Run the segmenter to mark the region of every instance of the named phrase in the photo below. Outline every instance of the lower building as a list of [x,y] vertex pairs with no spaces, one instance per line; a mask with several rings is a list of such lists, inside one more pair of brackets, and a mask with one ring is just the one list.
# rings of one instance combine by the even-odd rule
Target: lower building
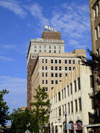
[[90,98],[90,93],[94,92],[93,91],[91,80],[91,72],[89,67],[81,65],[80,65],[73,70],[57,85],[56,85],[54,89],[49,92],[49,96],[51,103],[50,123],[50,127],[51,133],[65,133],[66,131],[65,125],[67,124],[67,133],[87,133],[87,130],[85,126],[83,125],[88,125],[89,123],[89,112],[94,113],[93,106],[92,108],[93,102]]

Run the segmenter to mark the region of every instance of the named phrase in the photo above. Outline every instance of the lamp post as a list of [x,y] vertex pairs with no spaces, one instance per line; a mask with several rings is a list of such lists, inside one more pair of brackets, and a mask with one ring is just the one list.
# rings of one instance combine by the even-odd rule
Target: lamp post
[[64,113],[65,115],[65,133],[67,133],[66,125],[67,123],[66,124],[67,120],[67,113],[66,109]]

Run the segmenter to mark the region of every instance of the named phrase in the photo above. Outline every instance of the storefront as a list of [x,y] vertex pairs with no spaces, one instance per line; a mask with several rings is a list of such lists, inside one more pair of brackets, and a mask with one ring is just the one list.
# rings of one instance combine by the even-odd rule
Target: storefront
[[82,133],[82,121],[78,120],[79,121],[76,121],[77,126],[76,124],[76,130],[75,128],[76,132],[77,133]]
[[74,133],[74,125],[73,121],[70,121],[69,123],[71,128],[69,129],[69,133]]

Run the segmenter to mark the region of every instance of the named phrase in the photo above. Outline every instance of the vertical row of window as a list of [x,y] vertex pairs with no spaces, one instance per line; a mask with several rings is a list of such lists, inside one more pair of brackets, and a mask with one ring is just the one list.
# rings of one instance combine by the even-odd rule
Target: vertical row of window
[[98,2],[94,8],[94,20],[99,16],[100,12],[100,2]]
[[97,27],[95,29],[95,40],[99,40],[97,39],[100,38],[100,22]]

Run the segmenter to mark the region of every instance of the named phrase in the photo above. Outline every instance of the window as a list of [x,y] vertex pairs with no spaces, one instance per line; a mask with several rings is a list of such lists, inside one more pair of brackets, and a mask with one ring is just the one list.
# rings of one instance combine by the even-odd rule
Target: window
[[75,92],[77,92],[76,80],[75,79],[74,84]]
[[45,48],[46,48],[45,44],[44,47]]
[[80,60],[78,60],[78,64],[80,64]]
[[48,91],[48,87],[46,87],[45,91]]
[[54,46],[54,49],[56,49],[56,46]]
[[48,73],[46,73],[45,76],[48,77]]
[[44,80],[42,80],[42,84],[44,84]]
[[59,70],[62,70],[62,67],[60,65]]
[[99,12],[99,5],[100,4],[96,5],[97,13],[97,18],[99,14],[98,10]]
[[79,98],[79,109],[81,112],[82,109],[81,98]]
[[51,80],[51,84],[54,84],[54,82],[55,81]]
[[57,66],[55,66],[55,70],[57,70]]
[[57,63],[57,60],[55,60],[55,63]]
[[94,9],[94,21],[96,18],[96,9]]
[[51,66],[51,70],[53,70],[53,66]]
[[61,107],[59,107],[59,116],[61,116]]
[[71,71],[71,67],[69,67],[70,72]]
[[59,77],[62,77],[62,75],[63,74],[59,73]]
[[65,70],[67,70],[67,67],[65,67]]
[[47,59],[45,59],[45,63],[47,63]]
[[75,111],[77,112],[78,111],[77,100],[75,100]]
[[75,64],[75,60],[73,60],[73,64]]
[[53,63],[53,60],[51,60],[51,63]]
[[65,60],[65,64],[67,64],[67,60]]
[[71,64],[71,60],[69,60],[69,64]]
[[95,29],[95,40],[97,40],[98,39],[98,35],[97,26]]
[[46,84],[48,84],[48,80],[46,80]]
[[51,87],[51,89],[52,91],[54,87]]
[[64,97],[66,98],[66,88],[64,88],[64,95],[65,93]]
[[61,50],[59,50],[59,53],[61,53]]
[[44,63],[44,59],[42,59],[42,63]]
[[61,100],[60,91],[58,94],[58,101],[60,101]]
[[64,105],[62,105],[62,112],[64,116]]
[[51,73],[51,77],[54,77],[54,73]]
[[45,70],[47,70],[47,66],[46,65]]
[[56,79],[55,84],[58,84],[58,80],[57,81]]
[[54,50],[54,53],[56,53],[56,50]]
[[38,47],[41,48],[41,45]]
[[59,49],[61,49],[61,46],[59,46]]
[[38,51],[41,52],[41,50]]
[[61,64],[61,60],[59,60],[59,64]]
[[34,52],[37,52],[37,50],[34,50]]
[[72,82],[70,85],[70,93],[72,94],[73,93],[72,90]]
[[42,73],[42,77],[44,77],[44,73]]
[[68,95],[69,97],[69,86],[67,86]]
[[67,73],[65,73],[65,76],[67,76]]
[[80,83],[80,78],[78,78],[78,90],[82,89],[81,88]]
[[46,52],[46,50],[43,51]]
[[42,70],[44,70],[44,66],[42,66]]
[[33,47],[36,48],[36,45]]
[[63,98],[63,89],[62,91],[62,100]]
[[49,49],[51,49],[51,46],[49,46]]
[[100,24],[99,22],[98,29],[98,36],[100,39]]
[[76,67],[73,67],[73,71],[75,68]]
[[58,73],[55,73],[55,77],[58,77]]
[[70,103],[68,103],[68,113],[70,113]]
[[73,102],[71,102],[71,111],[73,114]]
[[51,50],[49,50],[49,53],[51,53]]

